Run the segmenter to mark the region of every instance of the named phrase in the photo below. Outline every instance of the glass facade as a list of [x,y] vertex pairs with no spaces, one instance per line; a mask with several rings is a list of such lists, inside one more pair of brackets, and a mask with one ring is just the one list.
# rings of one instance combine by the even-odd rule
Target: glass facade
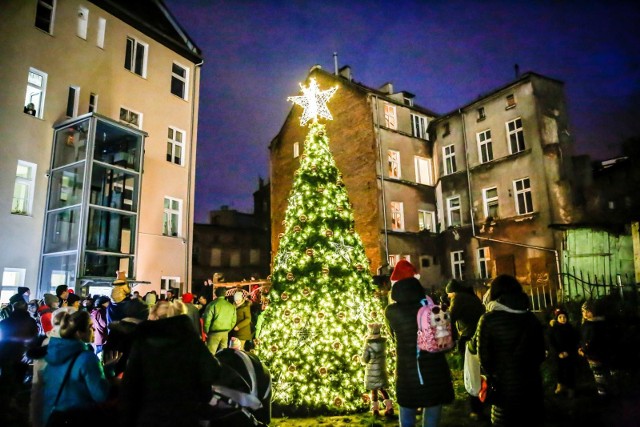
[[81,279],[101,279],[112,280],[116,271],[123,270],[130,279],[135,277],[134,268],[142,160],[144,132],[124,126],[103,117],[91,114],[61,124],[55,128],[53,152],[50,173],[45,229],[39,283],[42,292],[49,292],[62,283],[74,288]]

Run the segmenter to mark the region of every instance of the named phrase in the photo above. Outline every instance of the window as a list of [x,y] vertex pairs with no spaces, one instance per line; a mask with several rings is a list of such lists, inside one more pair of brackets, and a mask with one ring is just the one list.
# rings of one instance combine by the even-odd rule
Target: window
[[18,292],[18,287],[24,286],[26,271],[26,269],[16,268],[9,268],[5,267],[3,270],[2,281],[0,285],[0,304],[6,304],[12,296]]
[[415,156],[415,161],[416,181],[417,183],[429,185],[433,185],[432,170],[432,161],[431,159]]
[[229,266],[232,267],[239,267],[241,264],[241,253],[239,249],[236,249],[229,251]]
[[69,117],[73,117],[77,116],[78,112],[79,97],[80,93],[80,87],[69,87],[66,114]]
[[413,98],[405,96],[404,95],[403,100],[404,105],[411,106],[413,106]]
[[481,107],[477,109],[477,121],[481,121],[486,119],[485,108],[483,107]]
[[168,131],[167,150],[166,159],[167,161],[181,166],[183,165],[183,157],[185,136],[185,132],[169,126]]
[[181,235],[182,209],[182,200],[169,197],[164,197],[164,204],[163,229],[163,235],[168,236],[177,237]]
[[145,44],[131,37],[127,37],[126,42],[126,50],[125,63],[124,65],[126,69],[142,77],[146,77],[146,69],[148,45]]
[[57,0],[38,0],[36,8],[35,25],[38,28],[50,34],[52,34],[56,1]]
[[428,139],[426,118],[422,116],[411,114],[412,132],[412,136],[423,139]]
[[509,140],[510,153],[513,154],[523,151],[525,148],[525,144],[521,117],[506,123],[507,128],[507,132]]
[[479,158],[481,163],[485,163],[493,160],[493,156],[491,134],[491,130],[486,130],[481,132],[477,133],[477,139],[479,154]]
[[451,254],[451,266],[453,278],[461,280],[464,279],[464,264],[463,251],[452,251]]
[[516,102],[515,98],[513,94],[510,94],[506,96],[506,109],[514,108],[516,106]]
[[393,268],[396,264],[399,261],[403,259],[408,260],[406,261],[411,262],[410,259],[410,255],[409,255],[390,254],[389,257],[389,266]]
[[455,158],[455,149],[454,145],[449,145],[444,147],[443,148],[443,159],[444,163],[445,175],[454,174],[457,170]]
[[392,230],[397,231],[404,231],[403,202],[391,202],[391,212],[392,226]]
[[426,230],[431,232],[435,232],[435,212],[423,210],[418,210],[418,216],[419,230]]
[[490,261],[490,247],[484,247],[477,250],[478,270],[479,275],[481,279],[486,279],[491,277],[489,261]]
[[100,48],[104,48],[104,44],[106,28],[106,19],[104,18],[99,18],[98,21],[96,36],[96,46]]
[[140,129],[142,128],[142,114],[122,107],[120,109],[120,121],[128,124]]
[[447,202],[448,222],[449,226],[458,226],[462,224],[461,214],[460,197],[455,195],[454,197],[448,198]]
[[177,297],[176,292],[180,292],[175,290],[180,288],[180,277],[175,277],[161,276],[161,294],[166,294],[166,291],[170,290],[175,294],[173,295]]
[[31,215],[35,185],[35,178],[37,166],[36,164],[19,160],[17,164],[16,176],[11,210],[11,214],[27,215]]
[[393,178],[400,179],[400,152],[393,150],[388,150],[388,177]]
[[28,75],[28,79],[24,107],[24,112],[30,114],[39,118],[43,118],[43,111],[47,79],[47,74],[33,68],[30,68]]
[[299,152],[299,142],[294,142],[293,147],[293,157],[295,158],[299,157],[300,153]]
[[87,8],[79,6],[77,14],[77,36],[81,38],[86,40],[87,36],[89,11]]
[[211,251],[210,262],[210,266],[222,266],[222,250],[219,248],[212,248]]
[[443,124],[443,137],[444,137],[450,134],[450,126],[449,122],[447,122]]
[[393,129],[397,129],[397,125],[396,108],[395,106],[387,104],[384,105],[384,110],[385,126],[388,128]]
[[482,190],[483,199],[484,215],[487,219],[490,217],[494,219],[498,217],[498,194],[497,187],[493,187],[491,188],[486,188]]
[[260,249],[250,249],[249,256],[249,264],[252,265],[259,265],[260,263]]
[[88,112],[97,112],[98,104],[98,95],[94,93],[90,93],[89,100],[89,105]]
[[188,69],[174,62],[172,65],[171,88],[171,93],[183,99],[187,100],[188,78]]
[[517,214],[521,215],[533,212],[532,195],[531,193],[530,180],[529,178],[525,178],[518,180],[514,181],[514,187],[516,199],[516,206]]

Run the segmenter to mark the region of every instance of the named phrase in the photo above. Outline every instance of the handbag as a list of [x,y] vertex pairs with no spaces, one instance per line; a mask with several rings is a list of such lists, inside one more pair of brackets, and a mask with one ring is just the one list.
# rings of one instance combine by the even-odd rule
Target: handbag
[[479,355],[471,353],[468,346],[465,346],[465,354],[463,371],[464,383],[466,391],[472,396],[478,396],[481,390],[482,382]]
[[47,421],[46,427],[63,427],[80,426],[85,424],[89,418],[85,418],[87,417],[86,411],[72,408],[62,411],[56,409],[59,400],[63,389],[70,375],[71,370],[77,359],[82,352],[80,352],[74,356],[67,369],[65,375],[61,384],[54,402],[52,411]]

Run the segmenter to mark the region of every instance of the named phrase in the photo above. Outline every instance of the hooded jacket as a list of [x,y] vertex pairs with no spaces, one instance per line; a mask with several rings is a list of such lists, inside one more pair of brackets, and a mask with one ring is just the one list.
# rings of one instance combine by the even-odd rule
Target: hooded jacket
[[253,338],[251,330],[251,322],[250,301],[246,300],[243,303],[236,307],[236,325],[234,326],[238,328],[237,332],[234,327],[234,329],[230,335],[244,341],[249,340]]
[[[424,291],[418,280],[414,278],[409,278],[398,281],[394,284],[391,291],[391,299],[396,302],[386,308],[385,315],[389,325],[396,338],[397,361],[396,378],[396,390],[398,405],[409,408],[418,408],[427,407],[450,403],[454,398],[454,394],[450,370],[444,353],[430,353],[422,351],[417,355],[417,313],[421,306],[420,302],[425,296]],[[420,384],[418,372],[418,363],[424,379],[424,384]]]
[[205,333],[227,332],[234,328],[236,324],[236,309],[234,305],[227,301],[224,297],[220,296],[206,306],[203,319]]
[[366,364],[365,373],[365,386],[367,390],[376,390],[388,387],[388,380],[386,362],[386,343],[387,339],[378,335],[367,339],[362,356],[362,360]]
[[[100,362],[88,345],[79,340],[53,337],[49,342],[45,359],[47,365],[42,373],[43,389],[43,425],[45,425],[54,407],[55,400],[69,365],[73,362],[69,377],[65,384],[55,409],[62,410],[73,408],[86,407],[97,402],[103,402],[108,398],[109,386]],[[75,355],[79,355],[74,361]]]

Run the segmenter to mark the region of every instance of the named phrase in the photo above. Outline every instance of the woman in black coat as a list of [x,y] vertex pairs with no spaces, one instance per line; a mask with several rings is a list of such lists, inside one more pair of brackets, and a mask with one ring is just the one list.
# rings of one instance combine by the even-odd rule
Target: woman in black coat
[[478,352],[482,369],[492,390],[488,398],[491,405],[491,421],[493,426],[540,426],[543,421],[543,390],[540,366],[545,357],[545,345],[543,327],[534,314],[529,311],[529,301],[520,284],[513,276],[501,275],[494,279],[491,286],[490,302],[487,307],[487,312],[481,317],[474,337],[470,343],[470,350],[474,353]]
[[[391,330],[396,339],[397,360],[396,381],[396,390],[397,400],[400,407],[400,427],[411,427],[415,425],[416,412],[418,408],[426,408],[423,415],[423,426],[438,426],[442,405],[453,402],[454,394],[450,370],[444,353],[430,353],[422,351],[417,354],[417,313],[421,306],[420,302],[425,296],[424,291],[419,281],[414,276],[397,281],[393,286],[391,292],[391,299],[396,302],[387,307],[385,314]],[[424,380],[424,384],[420,384],[418,372],[418,364]]]

